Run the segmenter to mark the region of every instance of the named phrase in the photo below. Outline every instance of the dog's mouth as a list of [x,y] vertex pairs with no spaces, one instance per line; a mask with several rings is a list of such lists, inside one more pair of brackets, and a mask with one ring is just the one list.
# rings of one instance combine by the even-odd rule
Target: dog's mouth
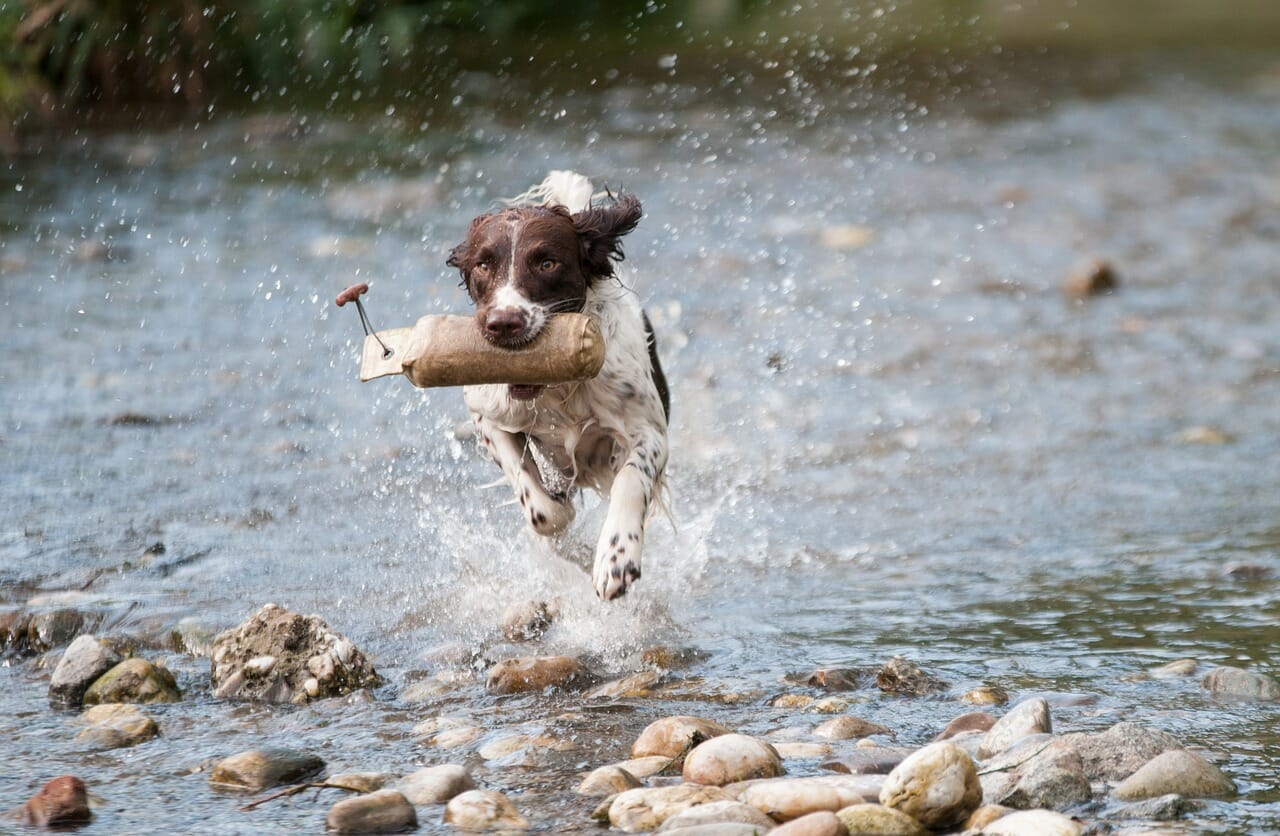
[[526,401],[535,399],[545,387],[543,385],[509,384],[508,390],[510,397],[517,400],[522,400]]

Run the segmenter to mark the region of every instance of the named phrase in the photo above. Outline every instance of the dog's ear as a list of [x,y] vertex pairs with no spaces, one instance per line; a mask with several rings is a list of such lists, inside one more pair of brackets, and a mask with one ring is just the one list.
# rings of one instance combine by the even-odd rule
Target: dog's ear
[[610,204],[589,208],[572,215],[570,219],[582,245],[582,262],[584,269],[591,278],[605,278],[614,275],[613,262],[624,259],[620,238],[635,229],[642,215],[642,208],[638,199],[632,194],[621,194]]
[[470,272],[474,266],[476,233],[483,222],[491,216],[486,214],[477,217],[472,220],[465,239],[451,250],[446,262],[447,266],[457,268],[462,276],[460,284],[470,292]]

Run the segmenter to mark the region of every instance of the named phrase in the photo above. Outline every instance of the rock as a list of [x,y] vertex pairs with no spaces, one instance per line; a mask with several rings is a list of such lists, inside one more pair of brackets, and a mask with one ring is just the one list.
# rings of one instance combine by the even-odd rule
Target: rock
[[983,712],[971,712],[961,715],[952,720],[936,738],[935,742],[949,739],[964,732],[976,731],[985,732],[990,730],[996,722],[996,718]]
[[772,744],[775,750],[784,761],[822,758],[828,756],[831,752],[831,746],[824,744],[797,742],[778,742]]
[[629,759],[612,765],[625,770],[639,779],[644,779],[657,774],[673,766],[677,772],[682,764],[674,762],[672,758],[661,755],[652,755]]
[[1189,799],[1177,794],[1172,793],[1119,807],[1110,813],[1110,817],[1122,819],[1140,819],[1150,821],[1166,821],[1178,819],[1191,812],[1198,811],[1204,807],[1203,803]]
[[979,686],[964,693],[961,698],[965,702],[976,705],[1003,705],[1007,703],[1009,698],[1007,692],[1001,686]]
[[784,772],[781,759],[774,748],[766,742],[744,735],[731,733],[714,737],[698,745],[688,753],[684,761],[683,777],[686,782],[698,784],[719,786],[759,778],[771,778],[781,776]]
[[54,671],[49,686],[49,702],[56,708],[76,707],[82,703],[84,693],[94,681],[121,662],[122,658],[116,651],[92,635],[81,635],[67,648]]
[[902,747],[887,747],[877,746],[868,748],[859,748],[854,751],[821,764],[821,768],[834,772],[849,774],[868,774],[887,775],[912,754],[914,750]]
[[12,609],[0,613],[0,650],[15,654],[22,654],[28,651],[27,641],[31,620],[31,614],[24,610]]
[[974,762],[967,753],[950,743],[942,742],[928,745],[908,757],[889,774],[879,795],[880,804],[903,812],[931,829],[943,829],[961,822],[982,803],[982,789]]
[[78,610],[63,608],[51,611],[36,613],[31,616],[27,636],[28,650],[39,653],[65,645],[81,634],[85,634],[101,621],[101,615],[89,615]]
[[1262,564],[1243,561],[1234,561],[1224,565],[1223,574],[1233,579],[1243,581],[1255,581],[1269,579],[1272,573],[1270,568]]
[[673,830],[720,823],[731,823],[752,825],[761,832],[774,829],[775,822],[756,808],[738,801],[714,801],[691,807],[672,816],[663,823],[657,832],[666,833]]
[[1086,777],[1094,781],[1122,781],[1151,759],[1166,751],[1182,748],[1180,742],[1170,734],[1156,730],[1150,730],[1132,722],[1121,722],[1100,733],[1070,733],[1060,737],[1063,741],[1075,747],[1081,756]]
[[1177,441],[1183,444],[1197,444],[1214,446],[1232,443],[1236,440],[1235,436],[1217,427],[1198,425],[1185,428],[1177,434]]
[[517,642],[534,640],[542,636],[555,619],[558,610],[546,601],[529,600],[511,605],[505,612],[502,619],[502,634],[508,641]]
[[787,821],[816,812],[824,811],[835,812],[878,795],[883,784],[882,776],[846,776],[840,775],[754,781],[739,785],[731,785],[725,789],[743,802],[749,804],[777,821]]
[[1122,782],[1114,791],[1114,796],[1121,800],[1141,800],[1174,793],[1193,798],[1213,798],[1233,795],[1236,791],[1236,785],[1216,767],[1197,754],[1184,749],[1178,749],[1165,752],[1155,757]]
[[122,661],[93,682],[83,695],[84,704],[93,705],[103,703],[128,703],[149,704],[172,703],[181,701],[181,694],[172,673],[165,668],[156,666],[145,659],[135,657]]
[[871,242],[874,237],[874,230],[867,226],[856,224],[840,224],[823,228],[820,233],[820,241],[823,247],[835,250],[846,250],[862,248]]
[[610,681],[591,689],[583,695],[587,699],[635,697],[644,697],[649,695],[649,690],[660,681],[661,677],[656,671],[646,670],[622,678]]
[[[757,825],[727,822],[717,822],[670,829],[663,827],[658,830],[665,836],[762,836],[766,831]],[[771,828],[766,832],[773,832]]]
[[445,808],[444,821],[463,831],[512,830],[526,830],[530,826],[528,821],[501,792],[477,789],[464,792],[451,799]]
[[946,683],[925,673],[913,664],[900,657],[892,657],[879,671],[876,676],[876,685],[883,691],[887,693],[914,696],[924,696],[940,692],[947,687]]
[[576,789],[577,794],[590,797],[605,797],[642,786],[641,782],[628,771],[620,767],[611,765],[601,767],[593,771],[586,776]]
[[921,824],[908,815],[897,810],[875,804],[864,803],[850,806],[840,810],[837,814],[850,836],[925,836],[928,832]]
[[996,804],[984,804],[976,810],[964,821],[963,828],[965,832],[981,830],[994,821],[1013,812],[1011,808]]
[[461,642],[449,642],[431,647],[421,655],[422,660],[432,666],[450,668],[462,668],[471,666],[478,657],[477,652],[470,646]]
[[476,753],[487,761],[499,761],[506,766],[523,765],[531,765],[533,761],[533,750],[540,749],[544,750],[565,751],[574,748],[574,743],[569,740],[560,739],[546,734],[512,734],[489,742],[479,748]]
[[665,646],[656,646],[642,651],[641,660],[643,664],[662,670],[678,670],[686,668],[707,658],[709,654],[694,648],[673,648]]
[[807,685],[828,690],[857,690],[869,684],[872,678],[867,670],[855,668],[824,668],[813,671],[804,680]]
[[396,833],[416,829],[418,824],[414,807],[402,794],[393,790],[381,790],[338,801],[329,810],[325,820],[326,830],[341,834]]
[[272,604],[267,604],[239,626],[217,635],[211,655],[211,676],[215,697],[222,699],[251,700],[278,703],[304,703],[311,700],[343,695],[383,683],[372,665],[348,638],[332,631],[317,615],[302,616]]
[[842,715],[823,722],[813,728],[812,733],[816,737],[833,740],[844,740],[865,737],[880,734],[892,736],[892,731],[882,726],[851,715]]
[[478,726],[462,725],[443,729],[437,734],[430,738],[429,743],[439,748],[446,749],[452,749],[467,745],[479,738],[485,731]]
[[583,664],[575,658],[565,656],[514,657],[498,663],[490,670],[486,682],[486,688],[490,694],[510,694],[544,690],[550,687],[566,687],[582,683],[590,677],[589,673]]
[[1033,810],[1010,813],[983,827],[982,836],[1081,836],[1083,829],[1081,824],[1062,814],[1045,810]]
[[85,711],[78,720],[88,726],[76,735],[76,741],[94,748],[109,749],[130,747],[154,738],[160,732],[155,722],[133,705],[108,704],[94,706]]
[[68,775],[55,778],[46,783],[36,795],[15,811],[16,817],[25,824],[36,826],[57,828],[89,822],[91,818],[85,783],[77,777]]
[[675,786],[657,787],[643,787],[625,791],[614,797],[608,808],[608,817],[611,824],[628,832],[656,830],[668,819],[689,808],[714,801],[733,801],[733,797],[719,787],[684,784]]
[[1002,752],[1019,739],[1031,734],[1052,733],[1052,726],[1048,703],[1045,699],[1037,697],[1020,702],[995,723],[985,736],[978,752],[979,759],[985,759]]
[[1112,293],[1119,285],[1118,275],[1111,263],[1102,258],[1093,258],[1073,270],[1068,276],[1064,284],[1064,292],[1071,299],[1082,300],[1095,296]]
[[837,815],[832,812],[823,811],[806,815],[779,826],[770,831],[771,836],[847,836],[847,830]]
[[361,793],[370,793],[381,790],[398,779],[397,774],[386,772],[348,772],[329,776],[326,780],[329,784],[346,788]]
[[661,755],[667,758],[675,758],[702,742],[718,736],[731,733],[730,729],[716,722],[691,716],[679,715],[657,720],[647,726],[633,744],[631,754],[633,758],[655,755]]
[[987,801],[1016,809],[1032,809],[1041,808],[1058,809],[1089,801],[1092,793],[1080,753],[1070,743],[1060,739],[1052,739],[1038,752],[1018,766],[1011,776],[992,775],[983,783],[984,795]]
[[1220,666],[1210,671],[1202,681],[1202,686],[1214,695],[1262,701],[1280,701],[1280,683],[1269,676],[1230,666]]
[[391,788],[398,791],[414,805],[428,805],[445,803],[454,797],[469,790],[475,789],[475,785],[468,771],[463,765],[445,764],[420,769],[403,778]]
[[243,752],[221,760],[214,766],[209,779],[210,783],[218,787],[256,792],[273,787],[298,782],[313,776],[325,768],[324,761],[316,756],[286,748],[269,748]]
[[444,695],[456,691],[462,686],[472,683],[476,680],[476,673],[470,670],[440,670],[421,680],[408,685],[400,694],[400,700],[407,705],[414,705],[431,702]]
[[1183,658],[1149,670],[1150,676],[1155,679],[1168,679],[1194,675],[1198,667],[1198,661],[1193,658]]

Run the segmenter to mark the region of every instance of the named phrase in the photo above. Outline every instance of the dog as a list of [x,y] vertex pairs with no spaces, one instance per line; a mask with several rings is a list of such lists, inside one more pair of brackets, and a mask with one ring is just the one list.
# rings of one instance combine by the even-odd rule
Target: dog
[[608,513],[595,548],[592,581],[596,594],[605,602],[621,597],[640,576],[646,523],[661,501],[668,454],[669,389],[656,352],[654,332],[633,291],[623,285],[617,263],[623,260],[621,238],[633,230],[643,216],[640,201],[630,193],[594,200],[591,182],[574,172],[553,172],[542,183],[509,202],[509,207],[481,215],[472,220],[464,241],[452,250],[446,263],[460,271],[461,283],[476,306],[475,324],[486,341],[503,348],[520,348],[536,338],[552,314],[579,311],[593,320],[604,337],[606,352],[601,372],[593,379],[557,385],[485,385],[464,387],[464,398],[481,444],[501,470],[534,533],[543,537],[557,536],[573,522],[576,490],[589,486],[608,499]]

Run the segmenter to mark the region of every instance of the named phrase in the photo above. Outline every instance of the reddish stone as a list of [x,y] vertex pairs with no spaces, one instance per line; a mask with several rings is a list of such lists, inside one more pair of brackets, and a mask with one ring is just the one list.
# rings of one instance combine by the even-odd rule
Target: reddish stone
[[61,776],[50,781],[18,811],[20,817],[25,823],[40,826],[49,826],[87,823],[91,818],[84,781],[72,776]]

